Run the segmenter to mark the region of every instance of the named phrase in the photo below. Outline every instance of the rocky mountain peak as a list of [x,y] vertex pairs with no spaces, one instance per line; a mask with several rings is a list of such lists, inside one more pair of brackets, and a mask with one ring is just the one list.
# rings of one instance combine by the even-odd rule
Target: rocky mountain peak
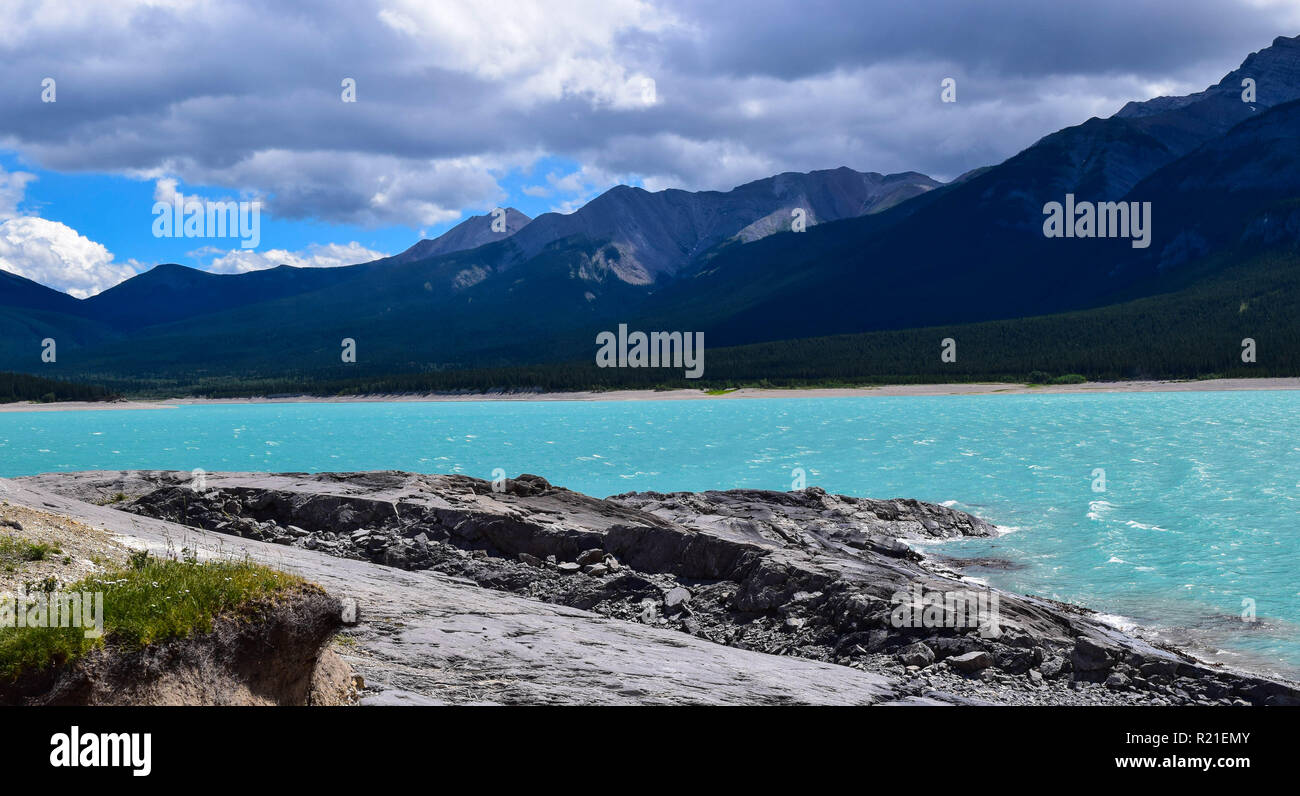
[[512,207],[504,208],[504,231],[493,230],[493,223],[499,215],[495,212],[481,215],[472,216],[436,238],[422,240],[403,252],[391,258],[391,262],[398,263],[411,262],[449,253],[468,250],[512,236],[530,223],[532,218]]
[[1269,107],[1300,98],[1300,36],[1290,38],[1278,36],[1269,47],[1247,55],[1241,66],[1225,75],[1219,82],[1203,91],[1183,96],[1163,96],[1144,101],[1127,103],[1114,117],[1136,119],[1182,109],[1209,99],[1230,99],[1235,102],[1242,102],[1243,80],[1250,78],[1256,82],[1256,106]]

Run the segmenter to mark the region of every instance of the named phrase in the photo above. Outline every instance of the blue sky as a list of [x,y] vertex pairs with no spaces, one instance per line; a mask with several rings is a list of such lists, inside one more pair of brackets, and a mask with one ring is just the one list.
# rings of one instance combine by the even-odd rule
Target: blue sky
[[[427,0],[318,0],[307,15],[298,0],[6,0],[0,10],[0,268],[84,298],[164,261],[229,273],[277,265],[336,266],[396,253],[473,215],[512,205],[528,215],[570,211],[616,184],[722,190],[776,173],[840,167],[887,173],[915,170],[943,180],[1003,160],[1053,130],[1117,111],[1127,101],[1202,90],[1278,36],[1300,34],[1300,4],[1290,0],[1098,0],[1085,4],[1044,3],[1039,0],[932,0],[904,5],[890,0],[737,0],[708,4],[683,0],[497,0],[490,4]],[[174,191],[211,200],[258,199],[262,204],[260,245],[248,252],[234,239],[155,238],[152,203]],[[956,79],[958,102],[940,102],[940,82]],[[343,81],[355,80],[356,102],[345,102]]]
[[[0,151],[0,169],[33,174],[36,178],[28,183],[20,209],[48,218],[55,218],[105,247],[121,260],[138,262],[146,267],[161,263],[176,263],[204,268],[216,255],[204,248],[240,249],[239,240],[154,237],[152,231],[156,181],[106,174],[56,172],[31,164],[12,151]],[[396,224],[374,227],[309,219],[280,219],[268,212],[261,216],[261,249],[298,251],[323,241],[355,242],[366,249],[387,254],[399,253],[422,237],[436,237],[464,218],[418,227]],[[576,172],[580,166],[572,160],[550,157],[539,159],[531,168],[514,170],[500,177],[503,197],[500,205],[465,208],[465,216],[482,214],[497,206],[512,206],[533,218],[545,212],[570,210],[566,203],[589,196],[552,188],[548,176],[559,178]],[[177,189],[184,195],[217,200],[233,196],[231,191],[220,186],[178,184]],[[524,188],[549,187],[547,196]],[[629,185],[641,182],[631,177]]]

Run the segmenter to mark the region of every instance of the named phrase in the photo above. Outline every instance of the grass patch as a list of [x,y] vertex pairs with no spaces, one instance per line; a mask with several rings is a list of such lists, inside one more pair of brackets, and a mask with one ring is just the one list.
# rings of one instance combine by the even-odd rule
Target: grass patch
[[42,543],[34,543],[11,536],[0,538],[0,563],[9,567],[23,563],[45,560],[49,555],[62,553],[60,549],[54,546]]
[[738,388],[731,387],[733,388],[722,388],[705,390],[706,395],[717,396],[728,394],[736,391]]
[[23,673],[68,663],[107,643],[133,650],[152,643],[209,632],[219,614],[238,614],[262,599],[280,594],[306,583],[300,578],[248,561],[215,561],[169,560],[136,555],[128,567],[90,577],[62,588],[61,593],[102,592],[104,636],[86,639],[84,627],[11,627],[8,621],[0,629],[0,676],[11,681]]
[[1038,370],[1030,373],[1028,378],[1027,387],[1035,387],[1045,385],[1059,385],[1082,384],[1088,381],[1086,377],[1080,374],[1069,374],[1057,376]]

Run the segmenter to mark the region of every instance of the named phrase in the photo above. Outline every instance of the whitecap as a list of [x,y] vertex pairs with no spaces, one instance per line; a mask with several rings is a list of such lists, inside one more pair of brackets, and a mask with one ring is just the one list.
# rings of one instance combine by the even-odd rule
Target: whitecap
[[1105,624],[1115,628],[1123,632],[1130,632],[1139,627],[1138,623],[1126,617],[1114,614],[1098,613],[1093,617]]
[[1102,514],[1114,509],[1113,505],[1104,500],[1098,500],[1094,501],[1090,501],[1088,506],[1089,510],[1086,516],[1089,520],[1097,521],[1102,519]]

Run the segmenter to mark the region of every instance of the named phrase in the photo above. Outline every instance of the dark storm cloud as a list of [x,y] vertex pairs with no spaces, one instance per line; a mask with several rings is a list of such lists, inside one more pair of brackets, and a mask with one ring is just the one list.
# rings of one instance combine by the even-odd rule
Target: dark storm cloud
[[[1117,110],[1126,100],[1203,88],[1299,21],[1294,4],[1241,0],[1095,0],[1084,5],[1022,0],[791,3],[768,0],[722,3],[577,0],[570,2],[431,3],[424,0],[328,0],[309,6],[287,2],[118,2],[91,5],[20,0],[0,8],[0,144],[49,169],[127,174],[152,179],[171,177],[266,197],[276,215],[370,224],[432,225],[510,199],[500,186],[502,176],[547,156],[569,157],[582,165],[576,174],[550,176],[557,203],[582,198],[620,179],[642,178],[649,187],[724,188],[774,172],[840,166],[879,171],[919,170],[945,178],[1003,159],[1049,131]],[[940,79],[958,79],[959,103],[938,103]],[[58,103],[39,102],[40,80],[58,80]],[[342,103],[340,80],[357,79],[358,103]],[[654,80],[653,102],[645,102],[645,79]]]
[[1237,59],[1281,34],[1295,35],[1277,26],[1286,19],[1280,2],[1272,12],[1225,0],[1091,0],[1087,2],[1054,2],[1050,0],[925,0],[877,3],[818,0],[796,3],[785,0],[750,0],[740,10],[731,6],[672,0],[671,7],[700,21],[703,36],[699,46],[680,53],[682,60],[736,75],[763,74],[791,80],[851,65],[866,66],[900,60],[952,61],[1008,77],[1038,77],[1055,74],[1156,73],[1181,70],[1199,60]]

